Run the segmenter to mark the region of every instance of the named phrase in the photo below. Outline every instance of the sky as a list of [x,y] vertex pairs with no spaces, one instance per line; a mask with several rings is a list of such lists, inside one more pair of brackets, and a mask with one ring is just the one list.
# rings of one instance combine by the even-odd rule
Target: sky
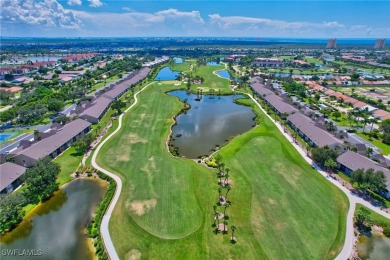
[[305,0],[301,1],[283,0],[249,0],[245,1],[221,0],[190,0],[172,1],[162,0],[158,1],[144,0],[0,0],[0,22],[1,36],[18,37],[170,37],[188,36],[218,37],[249,37],[322,38],[374,38],[390,36],[390,1],[360,0]]

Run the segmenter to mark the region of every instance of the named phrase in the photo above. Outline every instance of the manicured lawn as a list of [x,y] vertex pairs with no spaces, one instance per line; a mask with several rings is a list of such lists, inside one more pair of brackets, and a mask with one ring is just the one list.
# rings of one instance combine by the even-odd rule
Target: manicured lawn
[[374,223],[378,223],[386,225],[390,225],[390,219],[388,219],[385,217],[377,213],[366,207],[361,204],[357,204],[356,207],[355,212],[361,208],[365,208],[369,210],[371,214],[370,215],[371,219]]
[[203,93],[207,93],[210,89],[214,89],[217,94],[220,89],[222,94],[230,93],[232,92],[230,86],[230,81],[226,79],[219,77],[212,72],[225,69],[225,65],[215,66],[196,66],[196,69],[191,71],[189,70],[190,62],[179,64],[172,64],[171,69],[182,72],[185,74],[192,74],[193,77],[198,76],[205,78],[203,84],[191,84],[191,90],[195,92],[199,89],[203,89]]
[[71,174],[76,171],[77,168],[81,162],[83,157],[82,155],[77,154],[75,147],[71,147],[68,149],[59,156],[54,159],[53,161],[59,164],[61,168],[61,171],[57,178],[57,182],[58,182],[60,186],[72,180]]
[[123,182],[123,190],[110,222],[110,232],[120,258],[128,258],[140,254],[143,258],[188,259],[320,259],[330,259],[337,255],[343,243],[345,232],[345,220],[348,204],[345,196],[311,168],[257,108],[256,112],[261,116],[261,125],[235,138],[220,150],[226,164],[230,168],[232,190],[228,195],[233,204],[227,211],[230,216],[228,230],[232,224],[237,226],[236,236],[239,243],[233,245],[229,241],[230,233],[225,235],[213,233],[213,206],[218,199],[216,171],[205,167],[191,160],[171,157],[165,145],[173,121],[172,117],[184,106],[177,98],[163,94],[168,90],[178,87],[167,84],[155,84],[139,95],[139,104],[124,116],[122,129],[101,150],[97,159],[99,165],[119,175]]
[[368,141],[382,150],[382,154],[385,155],[386,155],[390,154],[390,146],[386,144],[385,144],[380,140],[372,138],[370,139],[368,138],[370,137],[362,133],[357,133],[358,135],[359,136]]

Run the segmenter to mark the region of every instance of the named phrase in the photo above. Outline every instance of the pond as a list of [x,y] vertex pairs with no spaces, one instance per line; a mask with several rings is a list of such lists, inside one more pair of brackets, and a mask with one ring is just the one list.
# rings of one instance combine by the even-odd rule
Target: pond
[[14,135],[13,133],[0,133],[0,142],[2,142],[8,139]]
[[211,66],[220,66],[221,64],[214,61],[211,61],[206,63],[208,64],[206,65]]
[[183,59],[178,57],[174,57],[176,58],[173,58],[174,63],[181,64],[179,63],[183,63]]
[[[71,182],[63,188],[56,192],[52,198],[46,202],[39,205],[30,212],[20,224],[13,231],[2,236],[0,240],[0,245],[1,249],[29,249],[42,250],[42,258],[47,259],[94,259],[94,254],[93,249],[85,230],[91,219],[98,205],[102,200],[108,186],[106,182],[99,180],[84,179]],[[16,258],[7,257],[2,255],[1,260]]]
[[[219,70],[214,72],[222,78],[229,79],[229,80],[231,79],[231,75],[228,70]],[[241,80],[239,79],[234,77],[233,79],[238,82]]]
[[163,67],[158,73],[154,80],[163,80],[161,81],[170,80],[174,80],[178,77],[180,73],[177,71],[173,71],[168,67]]
[[390,253],[390,238],[388,238],[384,236],[376,235],[372,235],[371,237],[363,236],[359,237],[359,241],[357,244],[357,249],[359,257],[363,260],[370,259],[381,260],[385,260],[389,259]]
[[225,141],[235,136],[243,133],[251,129],[255,123],[254,121],[255,115],[251,108],[246,106],[236,104],[233,101],[244,96],[240,95],[218,96],[205,95],[199,100],[195,94],[189,94],[184,91],[172,91],[167,94],[178,97],[182,101],[186,100],[191,107],[185,114],[179,115],[176,119],[177,124],[172,128],[173,145],[178,147],[180,155],[184,155],[185,157],[195,159],[201,156],[211,154],[211,150],[217,145],[221,146]]

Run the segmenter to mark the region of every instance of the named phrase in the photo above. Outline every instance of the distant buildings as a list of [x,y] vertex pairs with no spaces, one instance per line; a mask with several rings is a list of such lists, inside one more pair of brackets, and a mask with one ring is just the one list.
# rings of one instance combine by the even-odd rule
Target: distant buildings
[[327,49],[336,49],[337,47],[337,40],[335,39],[329,39],[326,46]]
[[284,65],[283,61],[277,58],[256,58],[254,62],[253,61],[252,66],[261,67],[283,67]]
[[384,49],[385,45],[386,39],[377,39],[375,44],[374,49]]

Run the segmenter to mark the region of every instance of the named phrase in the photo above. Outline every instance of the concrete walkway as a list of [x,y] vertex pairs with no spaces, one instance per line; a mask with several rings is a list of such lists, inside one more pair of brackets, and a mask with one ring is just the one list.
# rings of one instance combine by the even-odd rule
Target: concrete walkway
[[125,114],[139,102],[137,96],[150,85],[156,82],[152,82],[143,87],[142,89],[135,93],[134,98],[135,100],[133,104],[128,108],[119,116],[117,129],[99,144],[97,148],[92,157],[91,163],[94,168],[100,171],[109,176],[115,180],[117,186],[115,192],[114,197],[113,197],[109,206],[103,217],[102,222],[100,228],[101,236],[107,252],[109,259],[114,260],[119,260],[119,257],[116,251],[110,236],[109,229],[109,221],[111,217],[113,211],[119,199],[120,194],[122,189],[122,183],[121,178],[109,171],[99,166],[96,161],[96,158],[102,146],[120,130],[122,126],[122,119]]
[[[338,187],[342,191],[343,191],[348,198],[350,206],[347,216],[346,233],[344,245],[338,256],[334,259],[339,260],[345,260],[350,258],[353,252],[353,247],[355,243],[355,239],[353,222],[354,212],[356,207],[356,203],[359,203],[363,205],[377,213],[389,219],[390,219],[390,214],[387,213],[379,208],[374,206],[365,200],[352,193],[339,182],[333,178],[329,177],[327,173],[323,171],[316,167],[317,171],[322,175],[329,181]],[[309,164],[314,165],[313,161],[309,158],[304,150],[300,146],[296,144],[290,136],[285,132],[284,133],[283,127],[270,116],[266,112],[260,105],[253,97],[252,95],[248,94],[248,95],[272,122],[276,125],[279,130],[290,142],[294,147]]]

